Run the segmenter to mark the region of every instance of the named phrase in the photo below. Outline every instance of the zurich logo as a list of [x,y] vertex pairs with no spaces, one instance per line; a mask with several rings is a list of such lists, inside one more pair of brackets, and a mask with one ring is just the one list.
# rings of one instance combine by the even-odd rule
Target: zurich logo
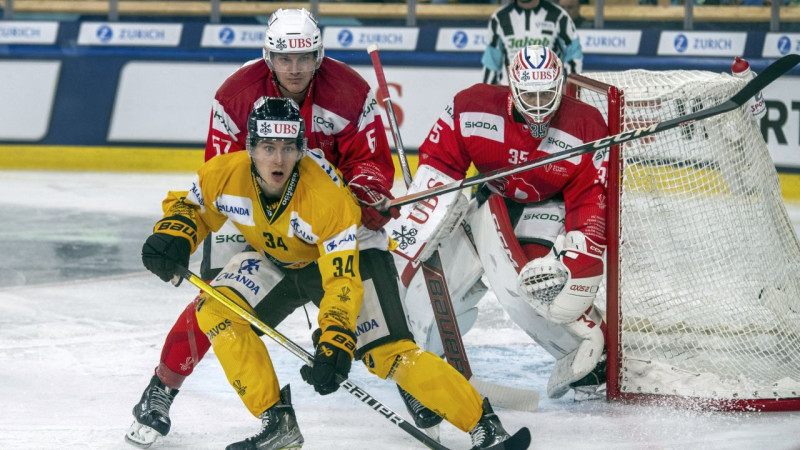
[[337,38],[340,45],[344,47],[349,47],[353,42],[353,35],[351,31],[346,28],[338,33]]
[[674,48],[680,53],[681,53],[685,52],[688,46],[688,38],[683,34],[679,34],[675,37],[674,42]]
[[108,42],[112,39],[113,35],[113,31],[110,27],[106,25],[102,25],[97,29],[96,34],[97,38],[102,42]]
[[777,43],[777,48],[781,55],[785,55],[788,54],[791,48],[791,41],[788,36],[783,35],[785,36],[781,36]]
[[457,31],[452,38],[453,43],[455,47],[460,49],[466,47],[468,40],[468,35],[463,31]]
[[234,41],[235,37],[235,33],[233,29],[229,27],[223,27],[219,32],[218,36],[222,44],[229,45]]

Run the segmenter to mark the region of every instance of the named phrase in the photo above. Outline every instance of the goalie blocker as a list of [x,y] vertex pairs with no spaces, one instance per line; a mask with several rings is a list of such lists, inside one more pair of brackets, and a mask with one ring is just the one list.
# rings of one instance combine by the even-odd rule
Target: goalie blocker
[[[444,352],[431,305],[429,294],[421,268],[421,262],[425,261],[438,249],[455,316],[462,334],[472,327],[477,318],[477,304],[488,289],[480,282],[483,271],[480,260],[465,230],[460,226],[469,204],[465,196],[458,191],[402,207],[398,218],[391,220],[384,228],[399,245],[392,253],[402,284],[406,291],[404,295],[406,308],[409,312],[409,325],[417,343],[423,348],[441,356]],[[407,192],[416,192],[452,182],[452,178],[427,165],[420,165]]]

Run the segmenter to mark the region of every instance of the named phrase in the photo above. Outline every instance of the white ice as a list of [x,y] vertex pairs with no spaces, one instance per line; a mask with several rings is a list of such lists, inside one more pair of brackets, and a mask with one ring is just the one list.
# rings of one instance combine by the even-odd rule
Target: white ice
[[[131,410],[151,376],[167,331],[197,289],[184,284],[176,289],[138,267],[128,273],[70,281],[52,281],[69,277],[68,273],[17,270],[24,266],[47,265],[51,250],[31,251],[21,256],[14,251],[22,244],[33,246],[68,241],[80,243],[99,241],[113,246],[120,238],[109,232],[105,218],[138,224],[125,238],[137,243],[149,234],[149,226],[160,216],[160,202],[168,189],[186,189],[192,174],[162,175],[0,171],[0,208],[3,212],[0,233],[0,267],[7,287],[0,288],[0,449],[135,449],[122,441],[131,420]],[[652,406],[634,406],[600,401],[576,403],[569,398],[550,400],[543,394],[553,360],[508,321],[492,296],[481,303],[481,312],[475,328],[464,337],[474,374],[487,381],[539,390],[543,397],[537,413],[498,410],[507,430],[530,427],[535,449],[800,449],[800,413],[717,413]],[[299,378],[300,361],[276,344],[265,338],[282,384],[291,383],[296,411],[308,449],[394,449],[423,448],[418,442],[346,393],[320,397]],[[260,427],[230,388],[213,353],[209,354],[182,387],[172,409],[172,432],[154,445],[153,449],[220,449],[255,432]],[[405,415],[405,410],[392,384],[371,376],[357,363],[350,378],[395,411]],[[279,331],[310,349],[310,331],[301,309],[280,325]],[[442,426],[443,445],[459,449],[469,448],[468,436],[450,425]],[[90,213],[89,219],[77,233],[69,213],[56,221],[62,210]],[[797,226],[800,215],[791,212]],[[37,212],[18,217],[20,211]],[[313,322],[316,310],[308,310]],[[139,258],[133,250],[129,260]]]

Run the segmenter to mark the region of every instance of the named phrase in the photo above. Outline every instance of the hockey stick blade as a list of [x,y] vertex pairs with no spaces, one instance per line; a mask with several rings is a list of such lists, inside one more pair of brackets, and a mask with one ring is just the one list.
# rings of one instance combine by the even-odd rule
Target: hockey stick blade
[[396,198],[392,200],[390,206],[395,207],[401,206],[469,187],[499,178],[511,175],[588,153],[647,136],[676,127],[680,125],[704,119],[731,111],[743,105],[751,98],[770,84],[800,63],[800,55],[790,53],[774,62],[725,102],[699,111],[634,130],[624,132],[539,158],[517,165],[495,170],[427,190]]
[[524,450],[529,448],[531,441],[531,437],[529,429],[527,427],[523,427],[504,441],[495,445],[488,447],[491,450]]
[[484,397],[489,398],[493,405],[518,411],[524,411],[533,412],[538,409],[539,395],[538,391],[511,387],[488,382],[478,379],[473,376],[469,380],[475,389]]
[[[276,330],[268,326],[257,317],[237,304],[223,293],[219,291],[194,274],[187,267],[177,266],[178,276],[186,279],[192,284],[216,300],[299,358],[309,366],[313,366],[313,356],[308,352]],[[447,448],[408,422],[347,378],[337,375],[336,379],[342,388],[389,421],[393,423],[429,448],[436,450],[448,450]],[[177,281],[173,278],[173,284]]]

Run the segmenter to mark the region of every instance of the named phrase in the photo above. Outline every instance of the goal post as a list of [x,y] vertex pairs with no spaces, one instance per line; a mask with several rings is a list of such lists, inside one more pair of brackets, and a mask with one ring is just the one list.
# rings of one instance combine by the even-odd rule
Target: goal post
[[[743,107],[733,111],[622,144],[609,152],[607,281],[596,302],[606,315],[608,359],[608,399],[681,403],[704,408],[731,410],[800,410],[800,245],[782,200],[778,176],[757,124]],[[640,128],[725,102],[746,83],[730,75],[701,71],[629,71],[569,75],[566,92],[598,108],[607,118],[611,134]]]

